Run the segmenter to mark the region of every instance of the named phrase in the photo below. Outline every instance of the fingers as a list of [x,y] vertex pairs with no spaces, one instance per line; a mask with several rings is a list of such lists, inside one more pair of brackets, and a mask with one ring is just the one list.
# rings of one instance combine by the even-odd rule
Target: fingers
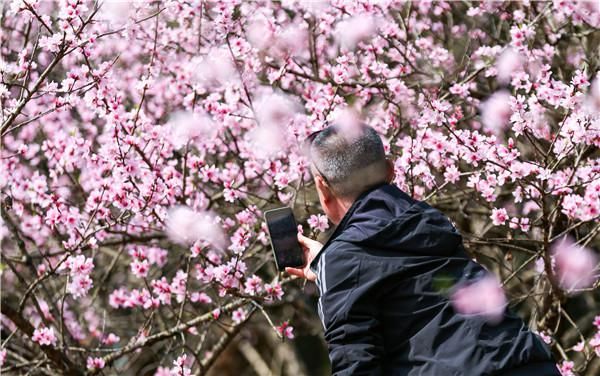
[[298,233],[297,236],[298,240],[300,244],[306,247],[308,247],[308,245],[307,240],[311,240],[309,238],[305,237],[302,233]]
[[291,275],[306,279],[310,281],[316,281],[317,277],[315,273],[312,272],[309,268],[301,269],[286,267],[285,272]]
[[321,244],[317,241],[307,237],[300,233],[298,233],[298,240],[300,244],[310,249],[310,248],[315,246],[316,245]]
[[298,269],[289,267],[285,267],[285,272],[291,275],[297,276],[302,278],[306,278],[302,269]]

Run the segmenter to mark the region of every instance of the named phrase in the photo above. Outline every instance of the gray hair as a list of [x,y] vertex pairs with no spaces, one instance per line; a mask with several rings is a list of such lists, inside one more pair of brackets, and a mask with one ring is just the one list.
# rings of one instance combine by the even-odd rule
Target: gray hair
[[384,182],[387,175],[387,166],[384,148],[381,138],[373,128],[363,124],[359,125],[348,131],[337,125],[329,126],[316,135],[310,145],[310,157],[317,171],[326,181],[336,195],[343,197],[356,197],[371,187]]

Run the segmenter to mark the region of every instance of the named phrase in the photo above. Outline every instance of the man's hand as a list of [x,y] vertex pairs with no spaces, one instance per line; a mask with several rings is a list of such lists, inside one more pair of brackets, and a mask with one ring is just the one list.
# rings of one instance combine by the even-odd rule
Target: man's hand
[[313,260],[322,248],[324,245],[317,241],[304,236],[298,232],[298,240],[301,246],[304,253],[304,258],[306,262],[302,268],[296,268],[286,267],[285,270],[288,273],[311,281],[315,281],[317,277],[310,269],[310,265]]

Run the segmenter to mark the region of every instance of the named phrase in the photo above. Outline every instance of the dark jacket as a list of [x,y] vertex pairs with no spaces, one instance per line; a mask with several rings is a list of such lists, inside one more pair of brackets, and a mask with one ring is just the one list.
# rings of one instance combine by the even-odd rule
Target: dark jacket
[[531,366],[535,375],[560,375],[548,349],[535,334],[530,331],[522,320],[507,310],[501,322],[494,325],[487,323],[483,317],[461,315],[454,311],[448,297],[449,291],[457,285],[480,278],[487,272],[478,264],[470,260],[463,248],[461,236],[443,214],[425,203],[414,200],[393,185],[383,184],[365,193],[356,200],[310,267],[318,276],[317,283],[320,291],[319,314],[323,323],[334,375],[508,375],[531,374]]

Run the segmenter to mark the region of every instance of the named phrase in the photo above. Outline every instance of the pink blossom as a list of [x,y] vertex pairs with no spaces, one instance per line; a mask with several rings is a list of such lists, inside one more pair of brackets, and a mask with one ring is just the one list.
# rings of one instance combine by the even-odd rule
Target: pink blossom
[[588,82],[587,76],[583,71],[577,70],[574,74],[574,75],[571,81],[572,84],[579,89],[585,88],[586,87],[590,85],[589,80]]
[[575,374],[573,371],[574,367],[574,363],[572,361],[568,361],[564,360],[561,364],[557,366],[562,376],[575,376]]
[[264,49],[268,47],[272,41],[274,37],[274,33],[272,28],[270,24],[265,18],[259,18],[252,21],[248,26],[247,33],[248,41],[253,45],[260,49]]
[[149,262],[158,266],[158,267],[162,267],[166,264],[167,260],[167,254],[168,254],[167,250],[161,248],[155,247],[149,247],[147,250],[147,255]]
[[535,32],[532,26],[526,25],[515,26],[517,25],[511,27],[510,31],[511,39],[512,39],[511,43],[517,50],[522,51],[526,50],[527,46],[527,42],[534,36]]
[[496,62],[497,73],[497,77],[499,82],[505,84],[509,83],[511,81],[511,77],[514,73],[522,68],[524,63],[523,56],[511,48],[506,48],[498,58]]
[[277,127],[282,128],[292,119],[297,110],[297,105],[288,97],[282,94],[276,93],[261,96],[257,101],[257,111],[256,109],[257,120],[260,125],[270,127]]
[[347,142],[351,143],[356,137],[360,136],[362,124],[360,120],[361,116],[355,109],[349,108],[345,108],[336,112],[336,126],[340,129],[340,133],[346,138]]
[[231,83],[233,81],[237,80],[236,70],[231,54],[227,48],[218,46],[214,48],[207,54],[200,58],[193,72],[193,76],[196,81],[207,88],[212,88]]
[[198,140],[205,142],[215,137],[217,128],[212,121],[207,115],[203,114],[180,112],[172,114],[169,123],[170,129],[169,136],[174,146],[178,148],[185,146],[188,142]]
[[[154,295],[158,297],[159,301],[163,304],[170,305],[171,303],[171,294],[173,293],[171,285],[167,281],[167,280],[164,276],[159,280],[155,280],[151,283],[153,290]],[[139,302],[143,304],[145,299]]]
[[55,53],[58,52],[61,43],[63,39],[63,37],[60,33],[56,33],[49,37],[45,36],[41,36],[39,42],[39,46],[42,48],[46,49],[51,52]]
[[46,264],[42,263],[38,265],[37,268],[36,267],[38,277],[44,275],[47,269]]
[[277,328],[278,333],[284,338],[293,339],[294,337],[293,331],[293,327],[286,321],[279,326]]
[[598,262],[598,257],[590,250],[577,244],[569,237],[564,237],[551,244],[552,255],[556,261],[556,277],[561,287],[567,291],[571,292],[589,287],[597,280],[598,274],[597,270]]
[[167,216],[167,233],[170,238],[179,243],[187,244],[200,240],[206,240],[217,246],[222,246],[224,240],[222,230],[211,215],[207,213],[199,213],[183,206],[172,207]]
[[242,308],[239,308],[232,313],[232,320],[237,324],[239,324],[246,320],[247,314],[246,310]]
[[552,336],[550,335],[546,332],[540,332],[538,333],[537,333],[544,343],[549,344],[551,344],[552,340]]
[[244,285],[244,291],[245,293],[250,295],[254,295],[254,296],[260,293],[263,289],[263,282],[261,278],[255,275],[253,275],[247,279]]
[[82,255],[76,256],[70,256],[65,262],[65,266],[70,269],[72,275],[89,275],[94,267],[93,260]]
[[187,354],[184,354],[180,356],[173,362],[174,367],[171,368],[170,371],[171,376],[190,376],[191,374],[191,370],[188,366],[187,363]]
[[128,18],[134,14],[135,14],[135,2],[128,2],[116,1],[107,1],[103,3],[100,9],[100,13],[101,17],[107,20],[112,24],[116,26],[120,26],[127,22]]
[[154,376],[172,376],[170,369],[166,367],[158,367],[155,373],[154,372]]
[[171,286],[171,290],[173,294],[175,294],[177,302],[182,302],[186,295],[187,289],[187,284],[188,274],[182,270],[178,270],[175,276],[172,281]]
[[281,300],[284,294],[280,284],[276,283],[272,283],[274,284],[266,284],[264,285],[264,289],[267,295],[266,294],[266,299],[270,301],[277,300]]
[[590,101],[595,110],[600,112],[600,74],[597,74],[596,77],[592,82],[589,94],[590,98]]
[[1,350],[0,348],[0,367],[4,365],[6,360],[7,353],[6,349],[2,348]]
[[589,344],[593,349],[596,355],[596,356],[600,356],[600,332],[598,332],[589,340]]
[[67,286],[67,291],[72,294],[74,298],[78,298],[86,295],[88,291],[92,288],[93,282],[89,275],[84,275],[80,274],[78,275],[74,275],[70,280]]
[[335,33],[336,37],[343,49],[354,49],[358,43],[368,38],[373,35],[376,29],[376,26],[374,18],[368,14],[367,14],[353,16],[353,17],[339,22],[336,26]]
[[102,339],[102,343],[109,346],[119,342],[120,341],[120,337],[113,333],[110,333]]
[[495,277],[491,276],[487,276],[482,279],[469,285],[458,288],[452,295],[451,300],[456,311],[462,314],[469,315],[479,315],[484,317],[491,322],[495,323],[501,320],[507,305],[507,301],[503,290]]
[[447,168],[444,174],[444,178],[451,183],[456,183],[460,178],[460,172],[455,165],[451,165],[451,166]]
[[485,128],[493,132],[500,132],[507,126],[512,113],[510,102],[511,97],[509,92],[503,90],[493,93],[487,100],[481,104],[481,119]]
[[33,334],[31,338],[35,342],[39,343],[41,345],[51,346],[55,346],[57,342],[57,338],[54,332],[54,328],[50,327],[51,328],[44,327],[40,327],[35,329]]
[[113,291],[109,296],[109,304],[114,308],[119,308],[123,306],[127,301],[128,296],[127,295],[127,291],[122,287],[118,289]]
[[494,208],[490,217],[491,219],[492,217],[492,221],[495,226],[504,225],[509,218],[507,212],[505,208]]
[[148,260],[144,260],[142,261],[138,260],[134,260],[131,264],[131,268],[132,274],[138,278],[144,278],[146,277],[150,267]]
[[314,229],[318,231],[322,232],[328,229],[329,227],[328,218],[324,215],[321,214],[317,215],[311,215],[308,220],[308,223],[311,229]]
[[449,88],[449,92],[460,97],[465,98],[469,96],[469,93],[470,85],[467,83],[462,84],[458,83],[456,84],[455,84]]
[[530,226],[529,223],[529,218],[523,218],[512,217],[509,221],[509,227],[512,229],[519,229],[519,227],[522,231],[527,232],[528,231]]
[[102,358],[96,357],[88,357],[87,360],[87,369],[93,370],[94,369],[103,369],[105,366],[105,362]]
[[212,299],[206,293],[202,292],[193,292],[190,297],[191,302],[197,302],[201,303],[206,304],[212,303]]
[[280,56],[285,57],[296,56],[306,49],[308,44],[308,34],[305,28],[294,25],[289,25],[282,30],[281,32],[277,33],[277,38],[274,46]]

